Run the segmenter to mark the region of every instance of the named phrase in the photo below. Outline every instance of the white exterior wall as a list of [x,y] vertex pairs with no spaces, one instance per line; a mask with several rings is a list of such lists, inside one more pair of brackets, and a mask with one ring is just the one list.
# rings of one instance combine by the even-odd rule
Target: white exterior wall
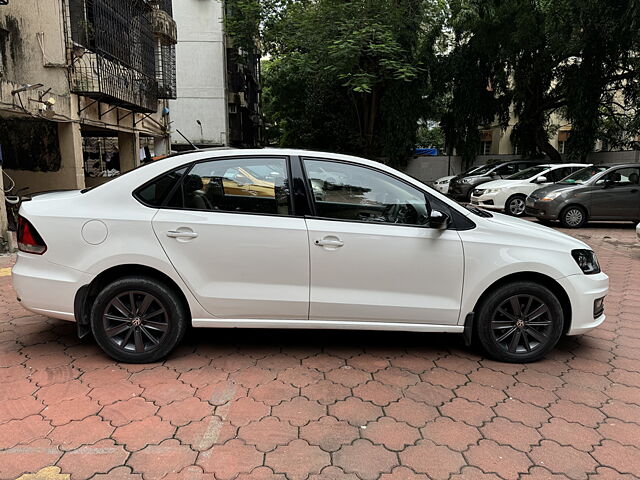
[[[228,120],[227,113],[225,53],[223,17],[223,3],[218,0],[181,0],[173,2],[173,11],[178,30],[178,41],[176,53],[177,69],[177,85],[178,99],[170,101],[172,125],[172,143],[188,144],[175,130],[180,130],[192,143],[200,145],[228,145]],[[202,128],[195,121],[200,120]]]

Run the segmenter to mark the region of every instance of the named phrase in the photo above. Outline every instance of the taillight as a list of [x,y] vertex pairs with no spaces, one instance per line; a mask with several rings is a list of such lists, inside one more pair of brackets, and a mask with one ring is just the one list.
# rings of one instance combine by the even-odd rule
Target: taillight
[[18,221],[17,238],[19,251],[40,255],[45,254],[47,247],[42,238],[37,231],[29,221],[20,215]]

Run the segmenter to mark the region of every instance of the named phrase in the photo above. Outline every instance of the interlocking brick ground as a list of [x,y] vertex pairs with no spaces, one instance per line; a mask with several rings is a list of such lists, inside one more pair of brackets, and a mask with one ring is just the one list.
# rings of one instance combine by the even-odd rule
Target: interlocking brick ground
[[[9,277],[0,277],[0,480],[9,480],[51,466],[50,472],[72,475],[70,479],[177,479],[200,480],[244,479],[319,480],[464,479],[583,480],[640,478],[640,247],[629,224],[606,224],[568,232],[596,249],[603,268],[611,277],[611,291],[606,303],[608,319],[600,328],[581,337],[565,338],[545,360],[529,365],[510,365],[488,360],[465,348],[459,336],[372,332],[209,330],[189,334],[183,346],[166,361],[149,365],[117,364],[102,354],[91,341],[77,341],[73,324],[29,314],[16,302]],[[0,268],[12,265],[12,256],[0,257]]]

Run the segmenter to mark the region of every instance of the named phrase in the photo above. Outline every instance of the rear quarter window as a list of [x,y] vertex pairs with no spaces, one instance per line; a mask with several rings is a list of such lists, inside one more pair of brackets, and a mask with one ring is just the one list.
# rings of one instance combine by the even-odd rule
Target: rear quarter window
[[163,205],[164,201],[173,190],[176,185],[180,182],[188,167],[181,167],[183,168],[166,173],[137,189],[134,194],[134,197],[144,204],[149,206],[156,207]]

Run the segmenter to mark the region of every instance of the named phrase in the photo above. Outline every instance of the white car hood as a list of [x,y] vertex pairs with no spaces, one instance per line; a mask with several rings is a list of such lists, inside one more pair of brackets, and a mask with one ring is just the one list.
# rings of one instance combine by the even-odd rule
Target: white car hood
[[493,218],[482,219],[488,229],[494,230],[496,235],[500,235],[503,232],[513,240],[514,235],[518,237],[518,244],[523,245],[529,244],[533,248],[543,248],[551,250],[569,251],[575,249],[586,249],[593,250],[587,244],[570,236],[538,223],[498,213],[492,213]]
[[509,187],[518,186],[528,182],[530,180],[515,180],[501,179],[499,180],[495,180],[482,184],[478,186],[479,189],[502,188]]

